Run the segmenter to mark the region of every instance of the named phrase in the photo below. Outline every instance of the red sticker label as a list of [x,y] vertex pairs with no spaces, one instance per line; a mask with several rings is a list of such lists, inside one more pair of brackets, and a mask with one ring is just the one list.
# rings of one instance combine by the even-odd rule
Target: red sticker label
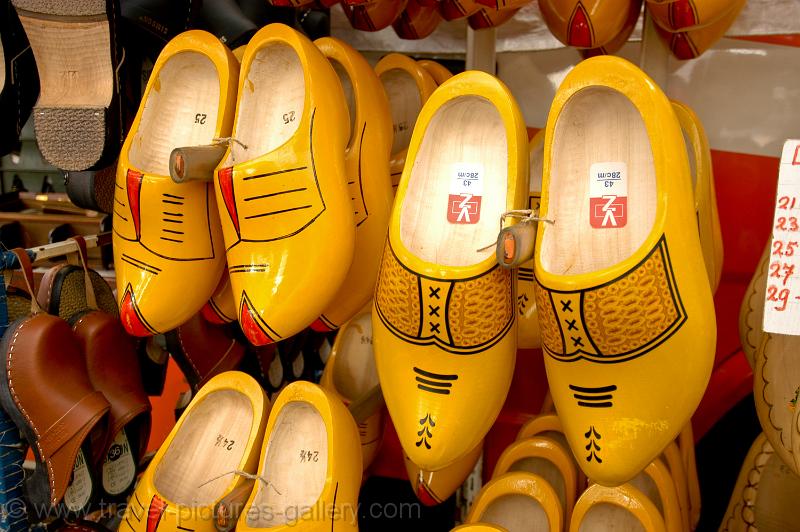
[[476,224],[480,220],[481,200],[481,196],[477,196],[467,193],[449,194],[449,202],[447,214],[447,218],[448,222],[456,224]]
[[609,195],[605,195],[601,197],[594,197],[590,198],[590,223],[592,228],[620,228],[625,226],[627,222],[627,197],[623,196]]

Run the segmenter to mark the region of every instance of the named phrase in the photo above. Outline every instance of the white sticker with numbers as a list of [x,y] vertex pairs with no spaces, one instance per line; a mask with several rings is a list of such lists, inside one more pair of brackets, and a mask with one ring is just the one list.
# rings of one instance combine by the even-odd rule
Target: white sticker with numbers
[[790,335],[800,335],[800,140],[787,140],[784,145],[781,158],[771,242],[766,292],[765,293],[763,330],[767,332]]
[[481,204],[483,192],[483,181],[485,174],[483,165],[479,163],[461,163],[452,164],[451,184],[449,191],[447,211],[447,221],[452,224],[476,224],[480,220]]

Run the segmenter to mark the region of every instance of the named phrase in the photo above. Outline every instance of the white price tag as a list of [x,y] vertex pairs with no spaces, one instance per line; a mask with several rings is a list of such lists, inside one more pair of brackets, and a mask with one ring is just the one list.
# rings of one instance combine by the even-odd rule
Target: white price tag
[[481,205],[483,189],[483,181],[485,174],[483,165],[479,163],[457,163],[452,165],[452,173],[451,184],[448,197],[447,214],[447,221],[452,224],[476,224],[480,219]]
[[771,242],[766,293],[765,292],[763,331],[789,335],[800,335],[800,140],[787,140],[784,145],[781,158]]
[[591,164],[589,175],[589,219],[591,227],[597,229],[617,229],[627,226],[627,166],[625,162],[600,162]]

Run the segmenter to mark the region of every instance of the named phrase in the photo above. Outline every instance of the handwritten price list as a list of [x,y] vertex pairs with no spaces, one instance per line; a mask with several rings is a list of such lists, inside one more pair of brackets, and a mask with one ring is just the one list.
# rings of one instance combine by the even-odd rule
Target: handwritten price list
[[765,296],[765,307],[763,329],[767,332],[791,335],[800,335],[800,140],[786,140],[782,153],[773,225],[770,258]]

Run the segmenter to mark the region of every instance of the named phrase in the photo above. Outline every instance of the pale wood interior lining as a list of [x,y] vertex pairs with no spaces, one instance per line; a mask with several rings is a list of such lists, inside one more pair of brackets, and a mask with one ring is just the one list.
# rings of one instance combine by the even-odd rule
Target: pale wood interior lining
[[759,482],[754,506],[755,520],[755,526],[759,532],[795,532],[800,531],[800,526],[797,519],[800,502],[800,477],[794,474],[789,467],[784,464],[778,454],[772,454],[762,470]]
[[329,57],[328,59],[333,67],[339,79],[343,89],[349,113],[350,121],[350,131],[347,146],[351,146],[354,140],[356,124],[356,105],[354,89],[352,81],[347,71],[341,63],[334,59]]
[[[320,497],[325,486],[328,464],[328,450],[327,429],[319,412],[310,403],[290,402],[280,411],[267,444],[266,454],[259,473],[269,483],[258,482],[252,508],[247,515],[247,526],[261,528],[283,525],[301,517],[304,509],[312,507]],[[321,519],[325,516],[316,515],[316,519]]]
[[552,462],[544,458],[538,457],[528,457],[517,461],[509,469],[509,471],[519,471],[533,473],[541,477],[545,480],[552,486],[559,498],[562,508],[566,508],[566,489],[564,477],[558,467]]
[[579,532],[597,532],[601,531],[628,532],[647,532],[645,528],[642,524],[632,513],[621,507],[607,503],[600,503],[591,507],[586,513],[579,527]]
[[233,136],[248,148],[236,143],[232,143],[231,154],[227,160],[226,165],[238,164],[257,158],[278,148],[291,138],[297,131],[304,114],[306,90],[303,67],[297,52],[290,46],[279,42],[268,44],[255,53],[240,92],[235,128]]
[[682,128],[681,130],[688,157],[692,183],[692,187],[693,193],[696,189],[697,179],[696,160],[694,146],[686,130]]
[[414,126],[423,104],[419,90],[415,80],[407,71],[399,69],[391,69],[381,74],[380,78],[383,84],[389,101],[393,125],[394,137],[392,148],[392,154],[397,154],[408,147],[413,131]]
[[[592,87],[576,92],[565,105],[556,123],[552,147],[547,218],[555,220],[555,225],[545,225],[541,247],[541,263],[545,270],[557,275],[574,275],[592,272],[615,265],[631,256],[643,243],[652,229],[655,220],[657,192],[654,163],[649,138],[642,118],[636,107],[622,94],[612,89],[601,87]],[[592,163],[623,162],[627,164],[627,225],[619,228],[593,228],[590,224],[589,190],[590,168]]]
[[24,28],[34,54],[40,79],[40,91],[37,105],[43,107],[108,107],[113,96],[114,76],[111,60],[109,25],[107,21],[97,22],[67,22],[23,15],[19,17]]
[[[423,260],[441,265],[454,266],[467,266],[476,264],[495,253],[494,246],[482,251],[477,251],[496,241],[500,216],[505,211],[508,179],[508,148],[504,123],[495,106],[487,99],[475,96],[462,96],[448,102],[438,109],[428,125],[413,164],[406,194],[401,206],[400,225],[401,241],[412,253]],[[483,166],[480,216],[477,224],[449,223],[447,215],[451,208],[449,196],[455,176],[455,165],[459,163],[477,163]]]
[[502,496],[491,502],[479,517],[477,521],[498,525],[510,532],[545,531],[550,530],[549,520],[544,510],[537,500],[527,496],[518,494],[511,494]]
[[170,501],[184,506],[204,506],[212,504],[222,496],[235,479],[233,471],[239,469],[248,441],[253,421],[253,410],[250,400],[242,393],[231,390],[222,390],[210,393],[188,412],[179,431],[166,451],[154,474],[154,484],[157,491]]
[[[770,384],[775,407],[768,410],[769,419],[775,431],[779,433],[783,448],[788,450],[792,449],[792,427],[794,420],[794,412],[790,409],[778,405],[789,405],[795,400],[800,380],[800,366],[794,356],[800,343],[800,338],[795,336],[778,334],[769,334],[770,338],[763,349],[757,349],[755,364],[763,364],[763,382]],[[759,399],[759,403],[764,406],[763,400]]]
[[218,71],[211,60],[203,54],[188,51],[179,53],[169,58],[160,70],[151,74],[159,76],[151,85],[151,89],[144,104],[140,122],[130,145],[129,156],[132,165],[143,172],[163,176],[169,176],[169,157],[174,148],[211,144],[215,135],[220,102],[220,83]]
[[378,384],[378,377],[372,345],[372,334],[371,313],[363,313],[353,319],[340,334],[344,335],[340,350],[337,354],[334,369],[333,379],[335,387],[340,394],[351,401],[359,399]]
[[639,490],[652,501],[663,517],[665,517],[663,504],[658,487],[652,477],[643,471],[633,478],[629,483]]
[[543,168],[543,142],[539,141],[530,149],[529,156],[529,165],[530,169],[529,182],[529,190],[531,194],[535,193],[540,194],[542,190]]

